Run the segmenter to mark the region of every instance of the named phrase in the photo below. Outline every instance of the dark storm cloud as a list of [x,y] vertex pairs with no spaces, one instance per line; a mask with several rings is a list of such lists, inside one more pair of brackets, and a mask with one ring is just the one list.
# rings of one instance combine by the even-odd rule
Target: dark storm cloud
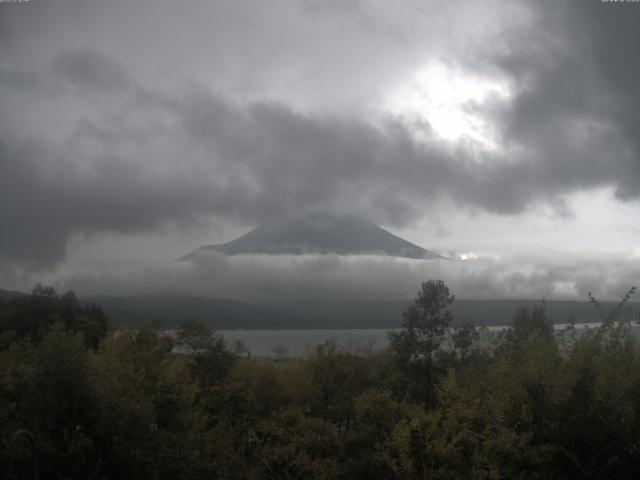
[[[504,213],[518,213],[541,194],[555,195],[562,190],[542,189],[538,178],[545,172],[526,162],[505,163],[499,158],[480,164],[462,147],[452,152],[438,142],[417,142],[407,127],[389,118],[376,126],[355,119],[305,115],[277,103],[234,104],[210,93],[202,92],[179,98],[145,96],[133,100],[126,111],[99,121],[82,120],[64,146],[41,145],[36,142],[12,147],[8,142],[0,153],[6,174],[0,181],[6,201],[0,208],[0,221],[11,227],[0,242],[0,250],[4,255],[45,265],[60,259],[70,234],[103,231],[132,232],[155,228],[167,221],[185,222],[206,214],[234,217],[248,223],[266,222],[276,217],[310,211],[349,211],[385,224],[400,225],[424,215],[427,204],[446,196],[457,203]],[[167,117],[169,127],[154,123],[155,114]]]
[[637,133],[640,128],[640,91],[637,87],[637,80],[640,76],[640,58],[636,51],[640,38],[640,9],[637,4],[593,1],[534,2],[535,23],[523,28],[515,28],[505,33],[499,46],[489,46],[487,54],[466,59],[477,65],[483,61],[498,68],[510,78],[516,92],[513,98],[495,111],[494,119],[501,127],[503,140],[528,152],[540,176],[531,178],[532,186],[544,194],[550,190],[567,190],[605,185],[613,185],[619,198],[630,199],[640,197],[640,141]]
[[[0,73],[0,101],[13,115],[0,121],[0,192],[0,222],[5,228],[0,239],[0,257],[38,268],[54,264],[63,257],[69,237],[77,233],[153,231],[167,221],[186,225],[203,215],[230,218],[247,225],[265,222],[275,217],[315,210],[339,210],[362,215],[377,222],[400,227],[425,215],[445,197],[457,207],[482,209],[503,214],[518,214],[542,202],[557,202],[567,193],[610,184],[622,199],[640,196],[639,152],[640,94],[634,83],[640,74],[636,49],[640,10],[593,2],[551,2],[525,5],[534,11],[533,21],[505,31],[463,54],[456,50],[443,52],[466,69],[505,74],[514,89],[512,98],[468,106],[492,117],[505,149],[486,150],[477,145],[447,143],[436,139],[429,128],[363,110],[297,109],[295,102],[268,100],[268,95],[231,100],[232,95],[198,84],[188,73],[179,88],[154,87],[156,72],[151,64],[160,48],[176,47],[164,56],[181,65],[192,49],[194,58],[231,77],[234,85],[276,85],[300,64],[308,68],[302,77],[310,83],[297,94],[313,90],[315,76],[321,92],[351,91],[364,84],[356,61],[362,59],[362,78],[387,75],[367,45],[379,46],[395,37],[370,26],[387,24],[374,9],[356,9],[348,15],[366,19],[366,35],[344,28],[346,56],[327,54],[340,49],[340,29],[331,26],[320,48],[306,37],[299,40],[318,56],[306,58],[304,49],[269,26],[238,39],[237,27],[221,25],[212,44],[183,41],[196,17],[182,25],[151,11],[144,22],[150,32],[157,23],[172,35],[147,51],[132,42],[129,49],[100,44],[103,37],[115,42],[121,35],[109,28],[84,29],[73,42],[59,32],[67,17],[96,22],[93,7],[57,8],[47,11],[51,21],[30,22],[26,9],[17,14],[0,52],[10,65]],[[39,97],[25,108],[11,95],[17,84],[28,91],[36,85],[69,84],[72,89],[39,89]],[[58,42],[38,43],[31,58],[16,40],[33,41],[17,27],[35,35],[39,27]],[[128,9],[107,10],[124,39],[131,39]],[[296,34],[301,13],[295,8],[284,21]],[[406,29],[399,38],[412,49],[419,39],[409,39],[417,30]],[[380,54],[393,66],[399,51],[395,47]],[[220,48],[227,33],[238,50]],[[245,16],[229,6],[228,23]],[[91,38],[91,45],[79,49],[81,34]],[[326,17],[310,26],[333,25]],[[350,70],[359,79],[346,86]],[[420,129],[426,140],[416,141],[415,130]]]
[[640,196],[640,122],[640,90],[637,85],[640,77],[640,57],[637,51],[640,40],[640,9],[630,10],[626,7],[604,10],[593,5],[585,11],[587,30],[586,35],[591,41],[590,45],[596,67],[601,74],[602,80],[600,84],[604,86],[610,104],[606,111],[614,124],[616,133],[622,137],[630,148],[622,163],[617,180],[619,180],[617,194],[622,198],[636,198]]
[[[348,208],[378,219],[401,221],[414,213],[415,198],[436,195],[443,178],[456,176],[445,156],[436,150],[430,151],[416,144],[404,127],[392,124],[380,130],[356,121],[309,118],[280,105],[262,104],[241,108],[212,95],[202,94],[181,100],[154,102],[147,109],[166,108],[178,126],[158,134],[155,124],[137,130],[126,123],[134,114],[124,114],[98,122],[81,121],[63,147],[34,141],[16,145],[6,141],[0,150],[3,173],[0,182],[4,200],[0,207],[0,223],[10,226],[0,239],[0,253],[38,266],[60,260],[70,234],[102,231],[136,231],[155,228],[163,221],[187,222],[199,214],[231,215],[252,222],[310,210],[336,210]],[[423,176],[422,182],[409,182],[412,173],[397,165],[409,162],[414,174]],[[134,101],[136,115],[148,120],[143,106]],[[165,141],[173,145],[174,151],[162,150]]]
[[[211,192],[211,184],[193,179],[182,180],[178,175],[152,177],[144,166],[115,157],[98,157],[89,170],[85,165],[74,163],[74,158],[49,146],[32,143],[16,146],[0,145],[0,189],[4,199],[0,206],[0,223],[4,226],[0,241],[0,255],[20,261],[23,266],[37,268],[51,265],[63,257],[69,237],[75,233],[91,234],[100,231],[137,232],[157,228],[163,221],[188,222],[197,214],[210,208],[219,193]],[[231,194],[226,201],[233,201]]]

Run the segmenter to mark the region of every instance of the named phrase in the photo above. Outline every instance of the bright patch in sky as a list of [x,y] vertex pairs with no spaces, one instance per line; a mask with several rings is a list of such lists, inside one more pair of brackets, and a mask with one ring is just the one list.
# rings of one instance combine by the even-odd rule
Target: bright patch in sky
[[472,75],[450,67],[441,62],[431,62],[425,67],[418,70],[409,80],[402,82],[386,96],[383,102],[383,108],[404,118],[416,118],[427,121],[438,136],[446,140],[455,141],[466,137],[474,140],[490,148],[496,148],[494,127],[481,115],[479,107],[490,98],[507,99],[511,94],[506,82]]

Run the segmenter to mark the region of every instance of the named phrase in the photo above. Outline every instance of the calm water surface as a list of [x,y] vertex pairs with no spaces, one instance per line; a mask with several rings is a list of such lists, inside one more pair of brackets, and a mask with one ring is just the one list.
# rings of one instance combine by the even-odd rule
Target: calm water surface
[[[306,330],[223,330],[219,331],[231,346],[238,341],[242,341],[249,350],[253,356],[266,357],[286,356],[291,357],[303,355],[316,346],[330,340],[336,341],[339,345],[353,349],[358,348],[371,348],[375,350],[383,349],[388,346],[387,329],[328,329]],[[575,323],[576,329],[596,328],[600,323]],[[507,328],[499,325],[499,327],[486,327],[489,332],[496,332]],[[568,324],[557,324],[553,327],[557,330],[563,330]],[[640,331],[640,327],[634,326],[633,330],[637,335]]]

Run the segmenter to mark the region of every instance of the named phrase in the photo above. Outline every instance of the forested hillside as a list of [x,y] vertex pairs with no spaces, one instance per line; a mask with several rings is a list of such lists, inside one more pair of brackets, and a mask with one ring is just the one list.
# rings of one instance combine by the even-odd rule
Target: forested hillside
[[[320,345],[305,358],[274,361],[247,358],[240,345],[233,349],[207,325],[186,320],[175,339],[164,337],[152,328],[112,331],[99,307],[80,304],[71,293],[59,295],[51,289],[39,288],[30,296],[0,302],[0,450],[5,474],[12,469],[18,478],[31,478],[34,456],[19,437],[8,447],[13,434],[21,428],[31,433],[38,447],[41,478],[108,479],[293,479],[428,478],[513,479],[636,478],[640,467],[640,348],[631,334],[626,306],[633,289],[599,328],[580,335],[570,326],[559,341],[553,333],[544,302],[516,310],[511,327],[488,343],[480,343],[477,329],[470,324],[451,331],[453,297],[442,281],[424,282],[414,302],[402,314],[402,328],[390,335],[390,348],[383,352],[342,349],[331,343]],[[595,311],[600,306],[592,296]]]

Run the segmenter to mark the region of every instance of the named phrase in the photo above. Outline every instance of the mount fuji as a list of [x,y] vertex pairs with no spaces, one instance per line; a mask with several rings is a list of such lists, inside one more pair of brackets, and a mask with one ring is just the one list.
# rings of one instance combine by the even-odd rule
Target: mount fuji
[[434,259],[443,257],[399,237],[373,223],[358,217],[346,215],[334,215],[323,213],[313,213],[304,216],[275,221],[261,226],[234,240],[223,244],[202,246],[181,259],[190,260],[203,253],[220,252],[228,255],[251,254],[293,255],[316,254],[361,255],[367,254],[382,255],[415,259]]

